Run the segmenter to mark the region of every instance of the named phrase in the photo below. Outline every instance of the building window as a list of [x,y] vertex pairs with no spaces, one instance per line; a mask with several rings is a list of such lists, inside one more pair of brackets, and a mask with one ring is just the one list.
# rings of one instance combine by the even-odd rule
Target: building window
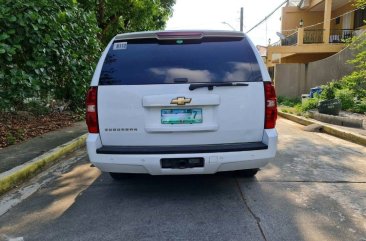
[[359,9],[355,11],[354,18],[354,28],[356,29],[364,25],[365,25],[366,17],[366,8],[362,8],[364,9]]
[[340,17],[337,17],[335,20],[335,24],[337,25],[340,24]]

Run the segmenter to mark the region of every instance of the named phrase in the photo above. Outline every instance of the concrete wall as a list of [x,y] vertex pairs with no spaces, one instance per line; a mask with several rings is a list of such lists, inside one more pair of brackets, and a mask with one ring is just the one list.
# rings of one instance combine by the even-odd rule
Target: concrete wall
[[276,90],[278,96],[295,97],[299,97],[305,93],[309,93],[310,88],[325,84],[334,80],[339,80],[344,76],[352,72],[353,66],[346,63],[354,55],[348,47],[340,52],[327,58],[306,64],[277,64],[274,73],[274,79]]
[[290,64],[277,64],[275,67],[275,75],[274,79],[276,91],[277,96],[297,97],[302,90],[301,83],[305,83],[305,64],[300,64],[292,63]]
[[319,85],[325,84],[331,81],[340,79],[344,76],[352,72],[353,70],[353,66],[347,63],[347,60],[352,59],[354,55],[350,49],[347,48],[334,55],[324,59],[314,62],[308,63],[307,80],[307,87],[313,87]]

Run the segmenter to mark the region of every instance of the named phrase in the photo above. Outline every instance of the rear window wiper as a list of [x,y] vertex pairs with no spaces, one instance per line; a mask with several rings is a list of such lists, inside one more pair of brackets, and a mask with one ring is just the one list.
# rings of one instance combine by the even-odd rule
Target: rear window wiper
[[208,87],[208,90],[213,90],[213,87],[230,86],[248,86],[249,84],[241,82],[225,82],[221,83],[210,83],[194,84],[190,84],[189,89],[190,91],[197,89],[197,88]]

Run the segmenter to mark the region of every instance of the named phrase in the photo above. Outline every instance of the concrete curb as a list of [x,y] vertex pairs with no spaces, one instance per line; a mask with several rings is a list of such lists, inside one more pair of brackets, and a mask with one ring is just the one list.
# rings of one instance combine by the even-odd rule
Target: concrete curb
[[15,186],[18,185],[34,176],[49,167],[53,164],[57,162],[60,157],[73,151],[76,149],[85,145],[87,134],[81,136],[72,140],[49,151],[25,163],[10,170],[0,174],[0,196],[11,189]]
[[358,134],[339,129],[333,127],[317,121],[310,120],[306,118],[287,113],[282,112],[278,110],[278,115],[282,117],[298,123],[306,126],[312,124],[320,124],[322,127],[322,132],[326,133],[345,140],[361,145],[366,146],[366,137]]
[[364,119],[352,118],[340,116],[336,116],[319,113],[318,113],[314,111],[309,111],[309,114],[311,118],[319,121],[335,125],[343,126],[347,127],[362,128]]

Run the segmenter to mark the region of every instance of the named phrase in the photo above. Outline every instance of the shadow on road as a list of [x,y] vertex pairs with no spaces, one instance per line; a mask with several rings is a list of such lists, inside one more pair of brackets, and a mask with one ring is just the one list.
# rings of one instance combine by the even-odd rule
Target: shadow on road
[[275,160],[263,169],[257,176],[256,182],[239,179],[240,186],[249,207],[259,219],[267,240],[366,240],[366,151],[364,147],[322,134],[303,132],[300,127],[293,129],[280,127],[279,150]]
[[232,175],[228,174],[201,176],[158,176],[140,175],[117,182],[111,179],[108,174],[100,174],[88,175],[96,169],[85,164],[77,166],[70,172],[58,180],[53,187],[45,189],[30,198],[28,204],[22,204],[15,208],[0,221],[0,232],[27,237],[27,240],[72,240],[76,237],[80,240],[261,240],[262,238],[255,221],[243,202],[237,185]]
[[91,168],[86,159],[61,176],[50,186],[41,190],[5,215],[0,218],[0,233],[22,236],[27,240],[264,240],[262,229],[266,240],[366,240],[366,175],[365,148],[346,142],[312,133],[304,132],[299,128],[290,128],[279,122],[280,137],[278,156],[258,174],[256,179],[237,178],[231,174],[200,176],[157,176],[139,175],[117,182],[111,179],[108,174],[102,174],[95,168]]

